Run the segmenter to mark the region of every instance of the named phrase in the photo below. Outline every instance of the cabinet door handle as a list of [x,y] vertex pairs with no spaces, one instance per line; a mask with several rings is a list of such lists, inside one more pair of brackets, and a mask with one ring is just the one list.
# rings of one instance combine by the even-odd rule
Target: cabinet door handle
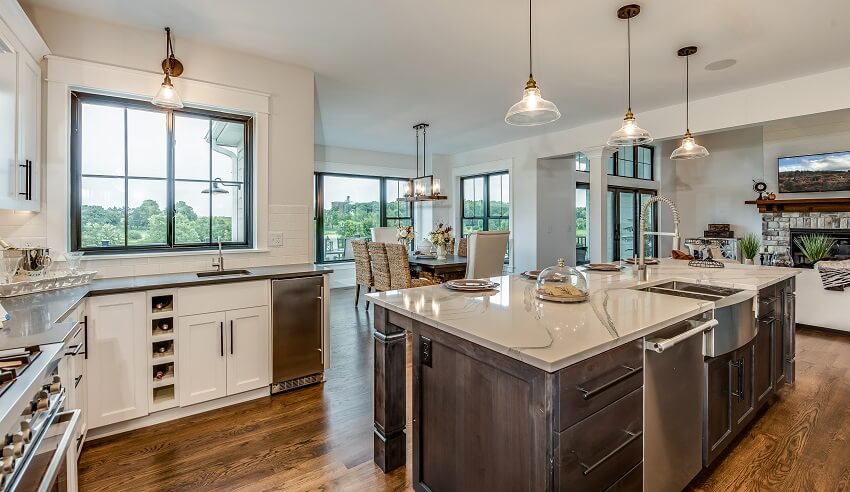
[[627,372],[619,376],[592,389],[586,389],[581,386],[577,386],[576,389],[583,393],[583,398],[586,400],[596,396],[609,388],[642,371],[642,367],[633,368],[625,365],[620,366],[628,371]]
[[732,396],[736,397],[740,401],[744,401],[744,362],[743,358],[737,360],[731,361],[730,364],[735,367],[736,373],[735,383],[736,389],[731,392]]
[[74,356],[79,355],[83,347],[83,344],[77,344],[75,345],[69,346],[70,351],[65,353],[66,356]]
[[608,453],[599,460],[591,465],[587,465],[580,462],[580,464],[584,469],[582,474],[586,476],[621,451],[630,444],[642,436],[642,431],[635,432],[624,431],[628,438],[614,449]]
[[89,351],[88,338],[88,331],[87,316],[84,316],[83,322],[84,326],[84,331],[83,333],[84,337],[84,341],[83,345],[85,346],[86,350],[84,353],[84,359],[87,360],[88,358]]
[[224,327],[224,321],[220,322],[220,357],[224,357]]
[[233,320],[230,320],[230,354],[233,355],[234,351],[234,324]]
[[74,379],[74,387],[76,388],[79,384],[83,378],[83,374],[80,375]]
[[28,195],[27,196],[27,200],[33,200],[33,191],[32,193],[33,185],[33,175],[32,168],[33,168],[31,159],[29,160],[27,166],[27,178],[28,183],[27,190]]

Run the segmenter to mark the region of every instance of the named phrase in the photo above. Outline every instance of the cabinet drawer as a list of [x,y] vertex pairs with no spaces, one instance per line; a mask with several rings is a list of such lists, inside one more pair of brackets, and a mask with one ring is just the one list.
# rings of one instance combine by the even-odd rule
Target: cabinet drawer
[[265,306],[269,304],[270,290],[270,285],[267,280],[237,282],[195,287],[179,288],[177,300],[179,315],[183,316],[233,310],[250,307]]
[[643,361],[643,349],[641,340],[637,340],[595,356],[587,360],[565,368],[558,373],[558,406],[555,412],[555,430],[563,430],[628,394],[643,385],[642,365]]
[[606,492],[628,492],[643,491],[643,463],[640,463],[606,490]]
[[776,286],[770,286],[760,290],[758,294],[758,315],[760,319],[763,319],[774,315],[780,311],[777,309],[778,293]]
[[603,490],[612,485],[642,462],[643,447],[642,420],[643,388],[631,393],[556,436],[557,447],[556,454],[558,461],[555,472],[555,479],[559,490]]

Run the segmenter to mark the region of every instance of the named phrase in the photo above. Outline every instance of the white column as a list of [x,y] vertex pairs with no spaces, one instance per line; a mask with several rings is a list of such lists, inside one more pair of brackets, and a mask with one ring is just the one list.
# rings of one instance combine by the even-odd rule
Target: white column
[[591,262],[597,263],[607,261],[608,255],[607,246],[608,208],[607,192],[608,188],[607,159],[615,149],[603,146],[597,146],[581,151],[589,158],[590,188],[590,195],[588,225],[588,243]]

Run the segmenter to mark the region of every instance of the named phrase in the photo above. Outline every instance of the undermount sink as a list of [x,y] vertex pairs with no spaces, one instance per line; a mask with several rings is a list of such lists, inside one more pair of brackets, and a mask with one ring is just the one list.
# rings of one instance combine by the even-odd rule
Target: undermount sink
[[212,271],[198,272],[197,276],[201,278],[208,277],[226,276],[239,275],[248,275],[251,273],[249,270],[241,269],[234,269],[230,270]]
[[735,289],[715,286],[704,284],[698,284],[680,281],[672,281],[655,285],[652,287],[685,292],[702,294],[711,296],[722,297],[727,297],[742,291],[739,289]]

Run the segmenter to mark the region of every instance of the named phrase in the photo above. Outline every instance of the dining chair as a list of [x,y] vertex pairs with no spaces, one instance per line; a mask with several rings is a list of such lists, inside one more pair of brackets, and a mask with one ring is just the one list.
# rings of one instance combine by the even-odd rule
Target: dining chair
[[[358,306],[361,286],[366,287],[366,293],[371,291],[373,284],[373,277],[369,254],[366,240],[352,240],[351,245],[353,252],[355,267],[356,284],[355,299],[355,306]],[[369,309],[369,301],[366,297],[366,309]]]
[[409,261],[408,252],[404,245],[400,244],[385,244],[389,267],[391,285],[392,289],[404,289],[432,285],[430,280],[422,278],[412,278]]
[[468,235],[468,256],[466,278],[488,278],[502,275],[510,231],[481,231]]
[[394,227],[377,227],[371,229],[372,242],[389,243],[397,243],[397,229]]
[[457,256],[463,257],[467,257],[468,253],[468,241],[467,237],[459,238],[457,252]]
[[392,290],[389,266],[387,255],[386,244],[381,242],[371,242],[367,245],[369,254],[371,267],[373,276],[373,287],[378,291],[385,291]]

